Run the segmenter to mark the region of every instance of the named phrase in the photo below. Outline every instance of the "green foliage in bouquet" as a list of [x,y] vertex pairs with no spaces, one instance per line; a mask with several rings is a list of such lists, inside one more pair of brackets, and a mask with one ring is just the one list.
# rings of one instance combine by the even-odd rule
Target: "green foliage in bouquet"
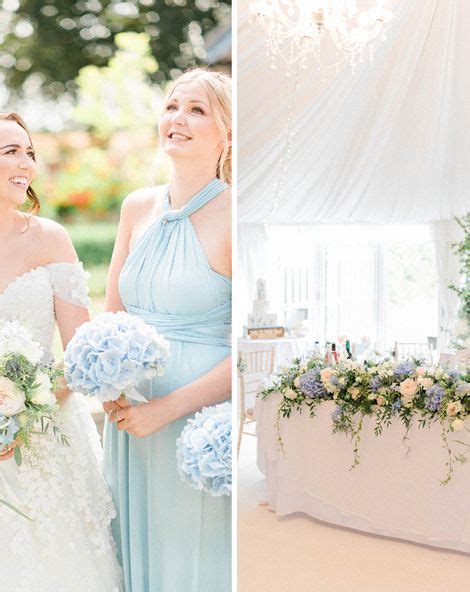
[[31,435],[36,434],[46,434],[51,428],[55,436],[59,438],[62,444],[68,445],[68,438],[55,423],[54,416],[59,407],[53,394],[58,385],[59,379],[64,373],[56,367],[32,364],[27,358],[20,354],[9,353],[0,358],[0,375],[10,380],[24,394],[24,409],[18,414],[19,428],[16,434],[16,439],[22,444],[15,448],[15,460],[17,464],[21,465],[21,445],[28,447],[31,445]]

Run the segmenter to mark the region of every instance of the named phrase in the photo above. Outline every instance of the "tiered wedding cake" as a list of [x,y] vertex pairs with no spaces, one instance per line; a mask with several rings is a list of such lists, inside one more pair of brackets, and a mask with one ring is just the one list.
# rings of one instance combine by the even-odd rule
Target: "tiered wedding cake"
[[253,312],[248,315],[248,328],[258,328],[275,327],[277,324],[277,314],[269,312],[270,304],[269,300],[267,298],[266,285],[266,281],[262,279],[257,279],[257,297],[253,302]]

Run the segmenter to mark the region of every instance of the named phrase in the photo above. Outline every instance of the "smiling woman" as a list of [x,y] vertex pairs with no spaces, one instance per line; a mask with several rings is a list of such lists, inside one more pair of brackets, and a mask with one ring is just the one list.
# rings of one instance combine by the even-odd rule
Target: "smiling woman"
[[[32,435],[29,447],[19,439],[19,426],[24,417],[15,417],[4,404],[0,414],[0,423],[5,424],[5,419],[16,422],[17,427],[0,451],[0,497],[34,520],[29,521],[2,505],[0,520],[3,526],[0,533],[2,587],[16,591],[63,590],[67,581],[67,592],[116,592],[121,590],[121,573],[115,557],[109,526],[114,509],[98,465],[96,442],[98,435],[82,397],[63,388],[54,393],[61,406],[56,415],[58,424],[69,439],[70,447],[61,446],[59,439],[48,433]],[[88,319],[85,276],[66,231],[55,222],[33,215],[39,208],[39,201],[30,184],[36,173],[36,163],[29,133],[21,118],[13,113],[0,114],[0,321],[16,321],[35,342],[40,353],[40,363],[50,364],[52,360],[51,345],[56,320],[64,347],[81,323]],[[22,450],[23,463],[18,467],[12,457],[17,446]]]
[[25,202],[25,193],[30,202],[32,210],[35,212],[39,210],[39,200],[30,184],[36,173],[36,168],[35,155],[30,137],[25,124],[21,118],[15,113],[2,113],[0,117],[2,124],[2,131],[0,137],[0,183],[2,183],[9,171],[12,176],[8,178],[8,182],[16,186],[19,191],[11,192],[12,199],[16,199],[19,206]]

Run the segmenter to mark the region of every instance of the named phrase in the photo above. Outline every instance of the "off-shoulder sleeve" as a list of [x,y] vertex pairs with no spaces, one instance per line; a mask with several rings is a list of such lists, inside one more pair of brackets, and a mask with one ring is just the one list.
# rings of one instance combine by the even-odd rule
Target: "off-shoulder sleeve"
[[55,296],[67,302],[87,309],[91,302],[88,293],[87,281],[89,277],[89,273],[84,271],[82,263],[52,263],[45,266],[50,275],[51,283]]

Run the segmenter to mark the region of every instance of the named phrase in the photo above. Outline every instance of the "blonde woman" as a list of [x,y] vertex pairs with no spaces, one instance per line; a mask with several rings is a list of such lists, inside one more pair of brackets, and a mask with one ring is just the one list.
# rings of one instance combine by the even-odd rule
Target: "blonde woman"
[[118,511],[114,533],[121,550],[127,592],[224,592],[230,590],[230,500],[191,489],[178,476],[176,461],[176,441],[189,417],[201,408],[228,399],[230,394],[231,255],[230,227],[231,131],[230,79],[222,74],[195,69],[179,78],[167,98],[159,122],[160,145],[172,161],[170,185],[137,190],[125,199],[110,271],[107,292],[107,309],[113,311],[126,310],[151,324],[171,342],[171,356],[165,375],[138,385],[139,392],[150,402],[124,407],[111,402],[104,405],[109,417],[105,439],[106,473]]

